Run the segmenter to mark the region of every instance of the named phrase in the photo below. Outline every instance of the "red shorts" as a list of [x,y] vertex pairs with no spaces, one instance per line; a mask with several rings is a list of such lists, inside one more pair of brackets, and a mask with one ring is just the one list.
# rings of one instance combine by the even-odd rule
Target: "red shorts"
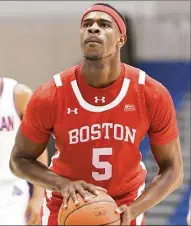
[[[57,222],[58,214],[60,207],[62,203],[62,198],[60,194],[55,192],[47,191],[46,194],[43,206],[42,213],[42,217],[41,224],[44,225],[54,225],[54,226],[58,224]],[[118,206],[122,205],[124,204],[129,205],[137,198],[141,195],[144,190],[145,186],[145,184],[144,184],[139,187],[139,188],[132,192],[128,193],[128,195],[126,195],[116,198],[114,198]],[[145,225],[145,221],[143,213],[134,220],[132,220],[131,225]]]

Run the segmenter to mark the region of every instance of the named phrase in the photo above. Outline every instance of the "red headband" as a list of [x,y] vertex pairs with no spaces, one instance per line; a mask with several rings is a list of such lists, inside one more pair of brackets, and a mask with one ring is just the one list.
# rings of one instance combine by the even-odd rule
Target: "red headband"
[[81,24],[83,20],[86,15],[90,12],[95,11],[99,11],[104,12],[108,14],[114,19],[118,26],[121,33],[126,35],[126,27],[124,22],[120,16],[111,8],[106,6],[100,5],[94,5],[92,6],[86,10],[85,11],[82,16],[81,20]]

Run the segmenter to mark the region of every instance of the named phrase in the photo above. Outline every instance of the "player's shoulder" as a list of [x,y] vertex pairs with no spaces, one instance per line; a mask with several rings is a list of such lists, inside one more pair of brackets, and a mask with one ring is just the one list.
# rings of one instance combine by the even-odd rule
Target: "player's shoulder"
[[144,71],[136,67],[130,65],[124,64],[125,70],[125,77],[130,80],[131,83],[134,83],[134,85],[145,85],[147,75],[146,74]]
[[16,80],[8,77],[3,77],[2,82],[3,80],[3,86],[4,84],[7,88],[8,89],[12,88],[14,93],[14,96],[31,96],[32,94],[32,90],[26,85],[20,83]]
[[79,66],[80,65],[75,65],[75,66],[68,68],[64,70],[59,73],[58,73],[53,76],[54,82],[57,87],[65,86],[71,82],[71,81],[75,79],[75,74],[76,70]]
[[47,81],[37,86],[34,91],[31,99],[36,102],[45,104],[47,103],[48,104],[53,101],[56,97],[57,90],[56,87],[55,83],[53,78],[52,78]]
[[27,95],[31,96],[32,95],[32,91],[31,88],[30,88],[26,85],[25,84],[17,83],[14,90],[14,94],[19,96],[20,95]]
[[152,79],[152,75],[147,75],[149,74],[145,71],[139,68],[128,65],[125,64],[126,69],[126,73],[125,76],[130,79],[131,82],[134,82],[135,85],[139,87],[144,87],[145,98],[148,103],[153,100],[159,98],[160,96],[167,97],[170,95],[170,94],[167,88],[160,82],[153,78]]
[[137,83],[145,85],[145,88],[148,89],[157,89],[166,88],[160,82],[151,77],[153,75],[148,75],[147,72],[137,67],[135,67],[130,65],[124,64],[126,69],[126,73],[125,76],[131,80],[137,82]]
[[17,83],[14,90],[14,94],[15,106],[17,107],[18,111],[23,113],[21,109],[23,109],[23,106],[26,106],[30,99],[32,95],[32,90],[27,86],[23,84]]
[[51,76],[51,79],[37,87],[33,95],[41,101],[47,102],[52,101],[56,98],[58,89],[60,87],[65,87],[65,85],[74,79],[75,79],[75,71],[78,66],[78,65],[71,67],[64,70]]

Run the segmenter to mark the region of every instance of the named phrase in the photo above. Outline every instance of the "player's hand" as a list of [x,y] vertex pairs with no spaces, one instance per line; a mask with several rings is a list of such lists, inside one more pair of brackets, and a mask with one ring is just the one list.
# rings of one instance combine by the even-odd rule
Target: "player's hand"
[[40,225],[41,218],[40,214],[42,205],[42,200],[40,201],[39,199],[31,198],[28,203],[28,204],[25,215],[27,220],[27,225]]
[[63,198],[64,208],[67,208],[67,204],[69,197],[71,197],[75,205],[78,205],[78,202],[77,195],[75,194],[79,193],[85,201],[88,201],[88,196],[87,198],[88,192],[89,192],[95,195],[99,195],[99,191],[107,192],[107,190],[99,186],[96,186],[92,184],[88,183],[82,180],[78,181],[71,181],[66,184],[61,190],[61,191]]
[[116,212],[120,214],[121,216],[121,225],[130,225],[131,221],[132,221],[131,216],[130,207],[126,205],[124,205],[120,206],[120,207],[116,209]]

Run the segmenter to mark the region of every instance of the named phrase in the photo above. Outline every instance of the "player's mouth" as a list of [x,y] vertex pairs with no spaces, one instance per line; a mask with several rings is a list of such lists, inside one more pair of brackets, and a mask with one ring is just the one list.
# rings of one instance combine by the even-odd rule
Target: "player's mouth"
[[99,38],[95,37],[90,37],[85,40],[85,44],[92,43],[96,43],[101,44],[102,42]]

